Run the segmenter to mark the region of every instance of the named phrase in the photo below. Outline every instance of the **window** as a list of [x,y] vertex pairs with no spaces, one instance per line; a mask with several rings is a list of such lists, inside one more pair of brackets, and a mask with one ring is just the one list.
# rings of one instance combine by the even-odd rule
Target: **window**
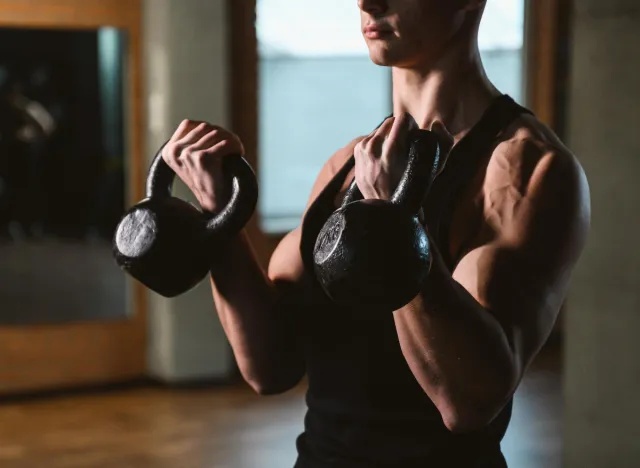
[[[259,206],[261,229],[268,233],[283,233],[298,226],[312,186],[321,167],[334,152],[357,136],[369,133],[392,111],[390,69],[374,65],[369,58],[368,51],[360,31],[359,11],[355,3],[342,0],[326,0],[322,2],[301,2],[294,0],[257,0],[257,30],[259,53],[259,145],[260,167],[259,173],[261,192]],[[522,101],[522,57],[524,0],[493,0],[488,3],[480,34],[480,45],[487,72],[498,88],[518,100]]]
[[486,72],[497,88],[506,93],[522,104],[524,104],[523,74],[524,66],[523,42],[524,36],[524,16],[525,0],[492,0],[487,3],[486,8],[479,32],[479,45]]

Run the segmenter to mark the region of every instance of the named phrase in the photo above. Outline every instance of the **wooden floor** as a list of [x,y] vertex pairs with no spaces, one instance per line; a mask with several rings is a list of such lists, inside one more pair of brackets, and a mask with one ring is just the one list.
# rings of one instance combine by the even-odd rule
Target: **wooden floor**
[[[291,468],[295,457],[294,439],[300,431],[305,408],[302,387],[283,396],[263,398],[255,396],[243,384],[229,388],[170,389],[153,387],[130,388],[106,393],[51,397],[43,400],[33,399],[0,403],[0,468]],[[554,345],[543,352],[532,367],[516,397],[512,424],[502,446],[511,468],[561,468],[561,423],[562,413],[560,348]]]

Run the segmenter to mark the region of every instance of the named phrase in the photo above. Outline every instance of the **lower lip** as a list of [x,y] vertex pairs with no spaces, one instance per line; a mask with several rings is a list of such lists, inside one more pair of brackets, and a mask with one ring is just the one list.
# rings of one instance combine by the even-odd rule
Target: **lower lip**
[[369,31],[365,32],[365,37],[368,39],[382,39],[390,36],[393,34],[389,31],[384,31],[372,30],[374,31]]

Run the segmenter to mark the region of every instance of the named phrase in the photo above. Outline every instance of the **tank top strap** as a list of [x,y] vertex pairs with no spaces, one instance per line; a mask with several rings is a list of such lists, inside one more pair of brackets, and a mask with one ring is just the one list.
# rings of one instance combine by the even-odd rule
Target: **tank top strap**
[[355,159],[353,154],[320,193],[308,209],[303,220],[300,246],[300,250],[304,266],[307,271],[313,271],[313,252],[317,236],[327,220],[335,210],[334,202],[344,183],[347,177],[355,165]]
[[[306,270],[312,272],[314,267],[313,258],[313,252],[317,236],[327,220],[335,210],[335,201],[348,176],[355,165],[355,159],[353,154],[349,158],[316,198],[308,209],[302,223],[302,229],[300,247],[301,256]],[[392,114],[385,117],[375,129],[379,128]]]

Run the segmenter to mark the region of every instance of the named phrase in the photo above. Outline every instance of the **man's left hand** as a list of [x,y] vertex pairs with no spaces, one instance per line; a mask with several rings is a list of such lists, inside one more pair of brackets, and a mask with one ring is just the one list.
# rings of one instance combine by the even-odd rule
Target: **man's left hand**
[[[405,171],[407,164],[408,150],[407,143],[409,132],[420,127],[409,113],[404,113],[397,117],[393,116],[385,120],[381,126],[358,143],[354,148],[355,166],[355,177],[359,189],[365,199],[379,199],[386,200],[390,199]],[[431,131],[437,132],[444,144],[442,150],[445,157],[454,140],[441,122],[436,122],[431,126]]]

